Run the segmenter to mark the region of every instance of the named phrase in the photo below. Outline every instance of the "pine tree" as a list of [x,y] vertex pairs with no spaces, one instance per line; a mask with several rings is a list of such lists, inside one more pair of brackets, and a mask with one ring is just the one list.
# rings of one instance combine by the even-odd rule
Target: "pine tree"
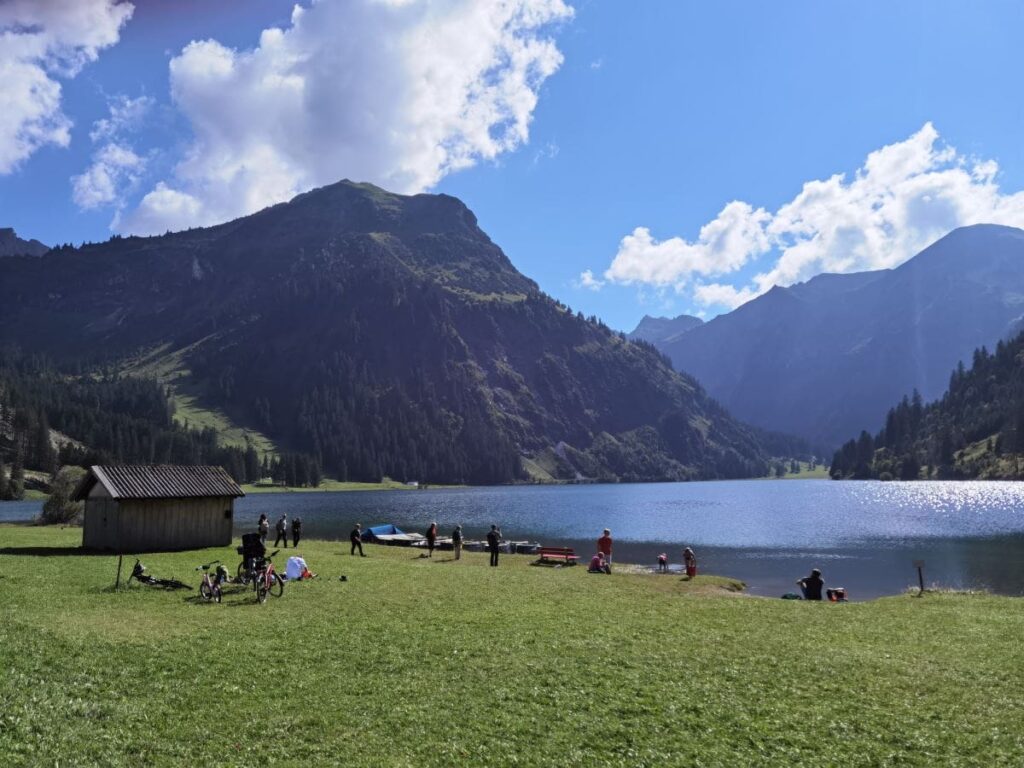
[[24,485],[25,481],[23,452],[20,447],[16,453],[12,467],[8,493],[11,500],[22,500],[24,496]]
[[0,501],[9,500],[9,486],[6,471],[2,457],[0,457]]

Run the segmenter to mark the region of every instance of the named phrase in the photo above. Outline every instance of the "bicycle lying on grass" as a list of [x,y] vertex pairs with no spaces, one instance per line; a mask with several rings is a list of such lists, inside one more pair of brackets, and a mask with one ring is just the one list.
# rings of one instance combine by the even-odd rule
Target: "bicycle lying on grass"
[[[216,560],[208,564],[202,565],[196,568],[197,571],[203,570],[203,579],[200,586],[200,594],[205,601],[214,600],[218,603],[222,601],[222,593],[221,584],[228,580],[228,572],[226,567],[219,565],[220,561]],[[212,579],[209,572],[214,565],[217,565]]]
[[162,579],[151,576],[145,573],[145,566],[141,564],[140,560],[136,559],[132,572],[127,581],[126,584],[130,582],[133,578],[139,582],[146,585],[168,589],[187,589],[192,590],[192,587],[174,579]]

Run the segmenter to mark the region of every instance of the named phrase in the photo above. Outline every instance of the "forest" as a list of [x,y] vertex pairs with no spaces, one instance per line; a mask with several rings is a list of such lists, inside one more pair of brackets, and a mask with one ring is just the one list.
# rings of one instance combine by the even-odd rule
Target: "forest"
[[1009,341],[999,341],[993,353],[982,347],[974,352],[969,370],[961,362],[951,374],[947,391],[939,400],[925,405],[917,391],[904,399],[889,411],[883,428],[873,436],[866,431],[845,443],[834,455],[830,471],[833,479],[989,479],[1022,477],[1019,456],[1024,453],[1024,333]]

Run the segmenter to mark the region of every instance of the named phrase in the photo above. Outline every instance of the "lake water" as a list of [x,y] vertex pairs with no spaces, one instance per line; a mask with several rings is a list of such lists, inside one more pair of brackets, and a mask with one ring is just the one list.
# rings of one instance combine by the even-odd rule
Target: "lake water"
[[[301,517],[306,537],[345,539],[356,520],[366,526],[389,522],[412,531],[422,531],[435,519],[444,536],[459,522],[469,538],[482,538],[492,522],[499,523],[506,538],[573,546],[582,557],[591,555],[603,527],[612,529],[617,561],[653,564],[659,552],[667,552],[672,563],[679,563],[684,545],[695,548],[702,572],[732,576],[744,580],[753,594],[778,595],[795,589],[795,580],[817,566],[828,584],[846,586],[854,600],[899,593],[918,580],[912,562],[923,559],[926,584],[954,588],[988,589],[1003,594],[1024,595],[1024,482],[909,482],[755,481],[618,485],[535,486],[368,492],[259,494],[240,499],[236,507],[236,529],[251,530],[262,511],[274,521],[283,512]],[[40,502],[0,503],[0,520],[28,519],[38,512]]]

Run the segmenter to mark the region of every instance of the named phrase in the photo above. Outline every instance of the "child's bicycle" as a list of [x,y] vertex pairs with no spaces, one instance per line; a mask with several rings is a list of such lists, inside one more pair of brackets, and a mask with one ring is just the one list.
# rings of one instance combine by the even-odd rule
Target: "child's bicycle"
[[[208,564],[202,565],[196,568],[197,571],[203,570],[203,578],[200,587],[200,594],[205,601],[214,600],[218,603],[222,601],[222,593],[221,584],[228,580],[228,570],[222,565],[218,565],[220,561],[216,560]],[[212,579],[209,572],[214,565],[218,566],[215,570]]]
[[284,579],[276,572],[272,563],[272,557],[278,554],[279,549],[257,561],[252,575],[255,592],[259,603],[265,603],[269,593],[278,598],[283,595]]
[[137,558],[131,574],[126,583],[130,582],[132,578],[143,584],[156,587],[161,587],[167,589],[192,589],[192,587],[174,579],[161,579],[153,577],[145,573],[145,567]]

